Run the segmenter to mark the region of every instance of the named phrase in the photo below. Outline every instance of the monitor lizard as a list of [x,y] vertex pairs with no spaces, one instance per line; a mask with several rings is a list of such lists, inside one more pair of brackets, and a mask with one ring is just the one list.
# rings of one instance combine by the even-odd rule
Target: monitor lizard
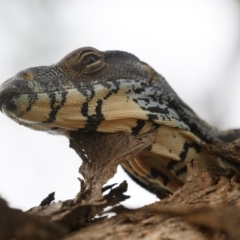
[[141,153],[122,163],[123,167],[132,178],[145,188],[151,191],[158,189],[171,193],[177,190],[184,182],[186,178],[187,163],[195,160],[200,168],[215,166],[239,168],[240,164],[201,151],[203,145],[217,141],[232,141],[240,136],[239,129],[222,132],[206,123],[197,116],[192,109],[181,100],[165,79],[150,66],[132,54],[121,51],[100,51],[90,47],[78,49],[70,53],[57,63],[49,66],[33,67],[20,72],[0,86],[0,110],[13,120],[20,124],[36,130],[44,131],[55,134],[61,134],[69,137],[71,132],[81,130],[85,131],[109,133],[123,132],[135,135],[145,132],[152,128],[156,128],[157,132],[155,142],[149,149],[144,149]]

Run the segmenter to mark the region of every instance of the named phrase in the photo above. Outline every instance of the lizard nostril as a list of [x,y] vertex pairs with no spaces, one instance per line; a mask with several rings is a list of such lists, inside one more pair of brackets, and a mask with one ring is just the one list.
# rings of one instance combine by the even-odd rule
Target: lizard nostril
[[23,77],[24,79],[29,81],[33,80],[33,75],[29,72],[25,72],[23,75]]

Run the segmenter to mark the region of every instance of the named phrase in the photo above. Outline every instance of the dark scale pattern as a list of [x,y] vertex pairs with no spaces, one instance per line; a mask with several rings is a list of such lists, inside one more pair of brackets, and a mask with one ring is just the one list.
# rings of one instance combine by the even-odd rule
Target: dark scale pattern
[[[144,85],[144,84],[139,86],[140,84],[136,85],[134,89],[132,90],[135,95],[136,93],[136,97],[133,97],[133,101],[137,103],[144,111],[148,111],[149,113],[147,114],[148,118],[149,121],[153,121],[161,119],[164,121],[168,120],[169,121],[176,120],[181,124],[183,129],[188,129],[188,125],[187,127],[183,121],[182,123],[177,112],[173,108],[169,107],[168,102],[168,98],[159,91],[151,87]],[[132,94],[130,91],[129,95]]]
[[[199,153],[200,152],[202,147],[195,143],[191,143],[185,142],[183,145],[183,149],[179,155],[180,159],[180,162],[186,161],[185,160],[190,148],[194,148],[196,151],[196,153]],[[178,165],[179,163],[179,161],[175,160],[171,159],[173,160],[170,160],[166,167],[168,168],[166,169],[173,170],[174,166]]]
[[104,119],[104,115],[102,113],[102,109],[103,101],[98,99],[96,108],[95,110],[96,114],[92,114],[91,116],[88,112],[89,110],[89,104],[90,103],[86,102],[82,105],[81,112],[82,115],[87,118],[87,123],[85,125],[85,130],[93,131],[97,131],[96,130],[98,126]]
[[50,108],[51,110],[49,114],[49,118],[45,121],[43,122],[46,123],[51,123],[55,121],[56,119],[57,114],[61,107],[63,107],[66,100],[66,98],[68,93],[66,90],[65,92],[61,92],[61,100],[59,104],[56,99],[56,94],[57,93],[53,92],[48,93],[48,95],[51,101],[50,102]]
[[38,95],[36,94],[29,94],[28,97],[29,101],[29,105],[27,106],[26,111],[27,112],[31,111],[32,106],[38,99]]
[[136,123],[136,126],[135,126],[131,128],[132,134],[133,135],[135,136],[139,134],[140,130],[141,131],[145,124],[145,121],[143,120],[138,119]]
[[195,143],[194,142],[190,144],[191,143],[185,142],[183,146],[183,150],[180,154],[179,156],[181,161],[185,161],[183,160],[185,159],[188,152],[190,148],[194,148],[198,154],[200,152],[202,147]]
[[172,159],[171,158],[169,162],[166,166],[168,170],[172,170],[174,166],[178,164],[179,162],[179,161]]
[[165,186],[169,183],[169,179],[168,179],[167,175],[166,175],[162,172],[156,169],[152,168],[151,169],[151,176],[154,178],[160,177],[161,178],[163,183]]
[[[128,171],[122,166],[123,170],[127,173],[130,178],[142,187],[149,191],[150,192],[154,193],[155,195],[155,188],[150,185],[150,184],[148,185],[142,181],[139,179],[141,179],[137,172],[131,173]],[[150,177],[152,176],[147,176]]]
[[118,90],[119,92],[120,87],[118,82],[116,81],[114,81],[110,83],[108,82],[103,82],[102,85],[103,87],[109,89],[109,91],[105,97],[104,96],[104,100],[108,99],[112,94],[117,94]]
[[181,176],[181,175],[186,173],[187,171],[187,166],[186,165],[181,168],[175,171],[176,176]]

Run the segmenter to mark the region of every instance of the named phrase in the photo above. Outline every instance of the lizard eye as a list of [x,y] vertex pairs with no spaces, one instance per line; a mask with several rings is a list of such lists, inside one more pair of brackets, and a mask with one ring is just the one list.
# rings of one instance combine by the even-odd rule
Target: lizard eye
[[83,58],[82,65],[84,66],[89,65],[97,61],[97,60],[96,56],[87,56],[84,60]]
[[105,63],[104,58],[102,54],[100,54],[93,52],[87,52],[80,56],[79,61],[79,69],[80,71],[80,68],[82,73],[87,75],[88,74],[92,74],[97,72],[101,70],[105,67],[106,64]]

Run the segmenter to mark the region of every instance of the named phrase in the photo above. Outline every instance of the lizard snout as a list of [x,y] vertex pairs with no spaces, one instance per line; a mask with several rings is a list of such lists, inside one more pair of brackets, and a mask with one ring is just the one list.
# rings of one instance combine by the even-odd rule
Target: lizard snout
[[2,112],[3,105],[8,105],[8,109],[9,107],[10,109],[14,106],[11,107],[8,100],[13,99],[11,98],[17,95],[18,95],[18,91],[11,86],[13,86],[12,83],[14,80],[13,78],[6,80],[1,86],[0,84],[0,109]]

